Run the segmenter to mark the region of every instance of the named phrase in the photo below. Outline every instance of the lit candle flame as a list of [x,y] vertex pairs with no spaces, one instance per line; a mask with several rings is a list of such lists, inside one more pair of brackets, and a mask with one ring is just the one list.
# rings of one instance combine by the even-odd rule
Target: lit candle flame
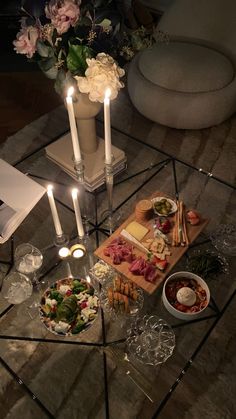
[[105,99],[109,99],[111,95],[111,89],[109,88],[107,88],[105,92]]
[[72,96],[74,93],[74,88],[75,87],[71,86],[68,88],[67,95],[68,97],[72,97]]
[[59,256],[62,258],[65,258],[69,256],[70,254],[70,250],[66,247],[62,247],[61,249],[60,247],[58,254],[59,252]]
[[88,283],[91,283],[91,279],[89,275],[86,275],[86,279]]
[[79,189],[75,188],[73,189],[72,190],[72,197],[75,198],[78,196],[78,190]]
[[52,196],[53,192],[53,185],[49,184],[47,187],[47,191],[48,195]]
[[77,249],[73,251],[72,255],[73,257],[78,259],[79,258],[83,257],[85,252],[81,249]]

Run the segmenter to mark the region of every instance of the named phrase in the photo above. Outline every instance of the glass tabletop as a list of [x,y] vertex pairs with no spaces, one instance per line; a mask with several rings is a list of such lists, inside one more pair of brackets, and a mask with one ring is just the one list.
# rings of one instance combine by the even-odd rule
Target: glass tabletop
[[[152,403],[139,388],[105,351],[106,347],[110,345],[126,350],[127,329],[130,325],[130,319],[111,318],[108,313],[100,309],[97,318],[89,329],[77,335],[64,337],[53,334],[46,329],[40,318],[37,309],[33,312],[29,310],[29,306],[40,299],[39,293],[35,290],[30,298],[20,305],[9,305],[0,293],[0,352],[4,380],[9,384],[11,379],[16,380],[31,399],[30,409],[34,401],[36,418],[42,410],[42,416],[55,417],[112,418],[137,418],[139,413],[143,419],[151,418],[160,411],[193,362],[195,357],[222,315],[236,291],[234,258],[228,257],[228,272],[208,281],[211,294],[211,303],[200,319],[189,322],[179,320],[170,315],[163,305],[161,297],[162,285],[151,295],[144,293],[144,304],[139,316],[156,315],[171,325],[175,333],[176,343],[173,355],[162,365],[156,367],[144,365],[134,359],[134,364],[149,380],[155,390],[155,397]],[[124,151],[127,157],[127,169],[115,177],[114,192],[114,211],[118,216],[119,224],[123,221],[134,211],[135,203],[159,190],[173,197],[178,194],[188,208],[194,208],[210,220],[206,228],[191,246],[189,250],[174,267],[173,272],[187,270],[189,257],[197,248],[203,251],[214,250],[209,238],[220,223],[233,223],[235,218],[235,188],[212,174],[176,159],[151,145],[118,130],[113,129],[113,143]],[[87,278],[96,260],[93,251],[109,236],[102,214],[106,208],[106,191],[104,186],[92,193],[86,193],[89,204],[89,229],[86,244],[88,252],[82,260],[61,260],[58,256],[58,250],[54,245],[54,230],[47,198],[45,195],[27,217],[10,240],[0,247],[0,280],[13,268],[13,258],[14,250],[18,244],[28,242],[40,249],[43,255],[43,265],[38,273],[43,291],[57,280],[67,277],[69,271],[75,277]],[[76,225],[70,194],[72,187],[76,186],[76,181],[72,179],[59,167],[46,158],[44,149],[41,148],[18,163],[15,167],[46,187],[49,182],[53,183],[58,210],[64,232],[69,235],[71,245],[76,241]],[[16,398],[23,406],[27,401],[19,394],[16,386],[10,389],[6,386],[6,391],[10,391],[12,399]],[[92,279],[92,284],[99,293],[99,284]],[[102,123],[98,123],[98,131],[102,129]]]

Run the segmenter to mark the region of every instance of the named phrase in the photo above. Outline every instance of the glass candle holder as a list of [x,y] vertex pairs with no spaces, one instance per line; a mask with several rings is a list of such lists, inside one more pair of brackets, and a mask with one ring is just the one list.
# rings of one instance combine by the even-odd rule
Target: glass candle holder
[[160,319],[156,316],[147,316],[147,315],[142,318],[139,317],[135,319],[128,331],[127,345],[128,353],[144,364],[156,366],[163,363],[172,355],[175,345],[175,336],[171,327],[164,320]]

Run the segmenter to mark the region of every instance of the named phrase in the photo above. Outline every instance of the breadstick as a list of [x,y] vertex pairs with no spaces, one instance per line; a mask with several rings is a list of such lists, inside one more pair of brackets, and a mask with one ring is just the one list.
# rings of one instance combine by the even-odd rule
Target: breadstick
[[187,246],[189,245],[189,241],[187,233],[186,221],[184,211],[183,212],[183,226],[185,237],[185,242]]
[[183,203],[181,200],[179,204],[180,212],[179,217],[180,223],[179,227],[180,235],[180,240],[179,240],[181,245],[183,246],[184,244],[185,239],[184,239],[183,222],[182,223],[183,217]]
[[177,244],[178,246],[181,242],[180,232],[181,216],[181,212],[180,203],[178,199],[177,204],[178,211],[177,222]]
[[177,218],[177,211],[175,214],[175,223],[173,228],[172,237],[172,246],[176,246],[176,240],[177,242],[176,238],[176,234]]

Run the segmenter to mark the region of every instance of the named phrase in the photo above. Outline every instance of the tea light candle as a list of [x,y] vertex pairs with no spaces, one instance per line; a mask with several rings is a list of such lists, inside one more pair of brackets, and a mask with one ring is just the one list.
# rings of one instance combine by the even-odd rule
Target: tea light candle
[[82,161],[78,136],[76,123],[75,119],[73,103],[72,96],[74,92],[74,88],[71,86],[68,90],[66,100],[68,113],[70,126],[71,136],[75,161],[78,162]]
[[81,258],[85,255],[86,251],[85,247],[81,244],[77,244],[73,245],[70,249],[70,252],[73,257],[77,259]]
[[83,238],[84,236],[84,230],[82,222],[81,213],[79,204],[78,199],[78,191],[76,188],[72,190],[72,197],[74,208],[76,220],[78,234],[80,238]]
[[105,93],[104,104],[104,119],[105,139],[105,163],[107,164],[111,164],[112,162],[111,143],[111,132],[110,113],[110,100],[111,90],[108,88]]
[[65,247],[61,247],[63,248],[60,248],[58,253],[60,257],[60,258],[64,259],[68,257],[69,255],[70,257],[70,252],[69,248]]
[[47,188],[47,193],[51,210],[54,226],[56,233],[58,236],[62,236],[63,234],[63,233],[60,221],[57,210],[53,194],[53,187],[52,185],[48,185]]

